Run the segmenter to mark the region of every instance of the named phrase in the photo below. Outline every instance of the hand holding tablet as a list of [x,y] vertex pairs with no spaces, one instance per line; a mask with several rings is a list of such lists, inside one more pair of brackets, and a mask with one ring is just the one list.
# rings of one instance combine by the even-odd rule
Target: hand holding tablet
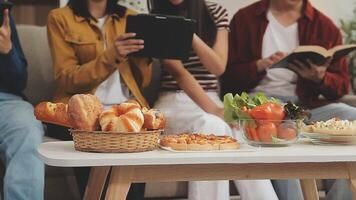
[[136,35],[136,33],[125,33],[117,38],[115,42],[115,46],[118,54],[122,57],[126,57],[127,55],[138,51],[144,48],[144,41],[140,39],[133,39]]
[[193,38],[195,21],[181,17],[175,16],[169,16],[146,14],[141,14],[137,15],[132,15],[128,16],[126,28],[126,33],[137,33],[135,38],[139,39],[144,40],[144,48],[134,53],[129,54],[133,56],[149,57],[165,59],[178,59],[182,60],[187,59],[192,48],[192,40]]

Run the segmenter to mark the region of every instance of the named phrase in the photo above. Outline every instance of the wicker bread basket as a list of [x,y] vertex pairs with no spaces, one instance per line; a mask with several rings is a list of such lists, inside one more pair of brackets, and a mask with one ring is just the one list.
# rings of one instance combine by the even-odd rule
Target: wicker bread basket
[[73,138],[75,149],[79,151],[91,152],[112,153],[122,153],[141,152],[154,150],[157,146],[159,137],[163,130],[148,131],[144,131],[135,133],[124,133],[112,132],[94,131],[92,132],[76,130],[70,130],[71,134]]

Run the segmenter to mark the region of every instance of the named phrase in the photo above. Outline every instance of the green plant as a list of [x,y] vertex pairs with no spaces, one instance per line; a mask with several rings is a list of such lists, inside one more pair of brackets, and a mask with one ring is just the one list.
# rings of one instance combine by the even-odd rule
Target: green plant
[[344,39],[346,44],[356,43],[356,7],[353,11],[353,18],[350,20],[342,20],[340,21],[341,25],[341,29],[342,29],[344,35]]
[[[345,44],[356,44],[356,6],[353,11],[353,16],[351,20],[340,20],[341,28],[343,35]],[[356,93],[356,53],[354,52],[349,55],[349,66],[351,78],[351,82],[352,88],[354,93]]]

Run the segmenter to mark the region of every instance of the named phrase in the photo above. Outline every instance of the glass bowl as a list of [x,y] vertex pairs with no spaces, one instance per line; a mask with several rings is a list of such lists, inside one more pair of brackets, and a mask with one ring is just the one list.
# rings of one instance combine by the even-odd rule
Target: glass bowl
[[302,123],[302,121],[298,120],[283,120],[279,121],[267,120],[260,120],[246,119],[244,120],[240,120],[240,126],[242,130],[244,139],[252,146],[286,146],[295,143],[298,139],[299,134]]

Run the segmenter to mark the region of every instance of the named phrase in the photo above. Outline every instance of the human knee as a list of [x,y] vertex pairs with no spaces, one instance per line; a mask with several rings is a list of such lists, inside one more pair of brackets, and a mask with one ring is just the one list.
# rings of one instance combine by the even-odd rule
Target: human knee
[[340,118],[347,120],[348,119],[352,119],[356,118],[356,108],[352,106],[342,103],[335,103],[330,105],[331,107],[330,111],[332,112]]
[[22,151],[22,152],[26,151],[30,152],[31,150],[36,149],[38,145],[42,142],[42,138],[44,134],[43,125],[37,120],[36,120],[33,114],[33,110],[32,106],[26,103],[22,103],[16,112],[10,114],[7,118],[5,135],[6,134],[4,142],[7,143],[7,151],[11,154],[17,151]]
[[34,118],[34,109],[32,105],[27,102],[23,101],[13,101],[6,106],[6,109],[11,111],[11,112],[6,113],[6,117],[12,119],[12,118],[16,118],[17,120],[21,120],[29,118]]
[[8,127],[12,128],[23,135],[28,135],[35,138],[37,137],[38,138],[42,137],[44,133],[42,123],[36,119],[34,115],[34,111],[32,105],[26,102],[21,102],[17,104],[16,103],[16,107],[14,111],[8,114],[6,123]]

